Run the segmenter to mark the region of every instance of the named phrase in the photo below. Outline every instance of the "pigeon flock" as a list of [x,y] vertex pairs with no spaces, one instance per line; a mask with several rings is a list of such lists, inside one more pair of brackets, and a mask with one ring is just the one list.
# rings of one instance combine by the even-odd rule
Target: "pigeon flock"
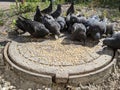
[[48,7],[43,10],[40,10],[39,6],[36,7],[36,11],[33,20],[29,19],[26,18],[22,16],[18,16],[18,18],[16,21],[16,26],[24,32],[20,33],[23,34],[26,32],[30,33],[30,35],[36,38],[40,38],[44,37],[48,35],[52,35],[59,38],[61,34],[62,33],[66,32],[70,34],[71,35],[71,39],[74,40],[80,41],[84,43],[85,44],[87,38],[92,38],[90,39],[99,41],[103,36],[104,34],[106,37],[108,37],[103,40],[103,44],[105,47],[105,45],[113,49],[114,53],[113,59],[114,58],[116,50],[119,49],[120,49],[120,33],[114,33],[114,25],[111,23],[108,24],[107,22],[107,18],[105,16],[102,20],[98,15],[94,15],[90,17],[86,17],[83,15],[76,15],[75,12],[74,6],[74,2],[71,2],[71,4],[66,13],[66,16],[63,17],[61,14],[62,14],[62,11],[61,4],[59,4],[58,3],[57,8],[54,12],[53,9],[53,2],[54,1],[50,0],[50,3]]

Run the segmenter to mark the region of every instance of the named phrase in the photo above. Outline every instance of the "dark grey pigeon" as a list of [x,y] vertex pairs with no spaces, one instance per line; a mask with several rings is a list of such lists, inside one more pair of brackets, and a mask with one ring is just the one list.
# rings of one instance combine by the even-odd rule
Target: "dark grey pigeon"
[[112,59],[115,57],[115,52],[116,54],[117,49],[120,49],[120,33],[115,33],[117,34],[113,34],[113,36],[109,38],[105,38],[103,41],[103,45],[106,46],[111,47],[109,48],[113,49],[114,53]]
[[55,19],[51,17],[53,16],[48,15],[44,17],[44,24],[47,29],[49,29],[50,33],[54,34],[52,35],[57,35],[59,38],[60,34],[60,29],[61,27],[58,22],[54,20]]
[[76,40],[80,41],[83,40],[84,41],[84,45],[85,45],[86,37],[86,28],[83,24],[79,23],[75,23],[76,24],[73,24],[72,29],[72,33],[71,37],[72,35],[72,40]]
[[52,12],[53,8],[53,0],[50,0],[50,3],[48,7],[41,11],[43,14],[50,14]]
[[54,18],[56,18],[60,16],[62,11],[60,3],[59,5],[58,3],[56,11],[55,11],[50,15]]
[[49,31],[43,24],[36,21],[33,21],[29,19],[22,17],[18,17],[18,20],[16,22],[16,26],[22,30],[23,30],[24,34],[25,32],[29,32],[32,36],[37,38],[42,37],[44,37],[50,33]]
[[36,7],[36,12],[34,16],[34,21],[37,21],[42,23],[42,20],[43,16],[39,8],[39,6]]

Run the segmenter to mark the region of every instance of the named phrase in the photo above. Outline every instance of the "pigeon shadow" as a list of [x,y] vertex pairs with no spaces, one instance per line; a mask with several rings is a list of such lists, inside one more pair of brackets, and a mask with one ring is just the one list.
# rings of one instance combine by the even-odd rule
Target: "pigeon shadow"
[[[32,37],[29,33],[26,33],[22,35],[19,35],[16,31],[12,31],[8,33],[8,38],[12,40],[13,41],[15,41],[21,43],[34,42],[42,42],[48,39],[48,37],[42,38],[36,38]],[[52,36],[50,39],[53,40]]]
[[74,44],[75,45],[81,45],[87,47],[95,47],[93,46],[98,45],[99,41],[94,41],[90,39],[86,39],[85,45],[83,41],[72,40],[71,35],[70,34],[66,34],[66,36],[61,43],[61,44],[66,45]]
[[9,41],[0,41],[0,46],[5,46],[8,42]]
[[62,36],[63,39],[61,43],[63,45],[68,45],[72,44],[79,45],[84,45],[83,42],[72,40],[71,35],[70,33],[64,33],[63,38]]
[[[55,41],[56,40],[54,36],[50,36],[42,38],[35,38],[29,35],[31,34],[27,33],[20,35],[14,30],[14,31],[9,32],[8,34],[8,38],[12,40],[13,41],[19,42],[19,43],[34,42],[42,42],[46,40],[54,40]],[[72,35],[68,33],[64,33],[58,38],[63,38],[62,42],[60,43],[63,45],[71,45],[69,44],[77,45],[81,45],[87,47],[91,47],[89,48],[96,46],[94,45],[98,45],[99,41],[94,41],[88,38],[86,40],[85,45],[83,41],[78,41],[72,40],[71,36]]]
[[63,45],[68,45],[72,44],[77,45],[84,45],[84,43],[79,41],[74,41],[70,39],[72,38],[69,37],[65,37],[61,43]]
[[86,40],[85,47],[90,47],[91,48],[97,45],[99,45],[97,44],[101,41],[95,41],[90,38],[87,38]]
[[112,56],[113,54],[113,50],[111,48],[107,47],[103,47],[100,51],[96,52],[97,54],[102,55],[107,55]]

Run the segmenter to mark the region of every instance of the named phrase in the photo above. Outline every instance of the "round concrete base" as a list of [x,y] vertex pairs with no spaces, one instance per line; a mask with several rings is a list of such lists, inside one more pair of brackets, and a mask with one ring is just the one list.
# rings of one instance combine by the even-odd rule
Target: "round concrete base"
[[113,56],[113,51],[107,48],[104,48],[104,50],[101,46],[101,42],[100,42],[96,45],[92,45],[95,43],[86,42],[88,43],[84,46],[80,44],[82,43],[76,42],[74,42],[64,38],[60,38],[59,40],[52,40],[40,39],[36,41],[36,39],[27,38],[27,39],[21,37],[19,38],[18,38],[14,41],[8,43],[5,48],[4,51],[4,57],[8,64],[13,67],[13,70],[22,76],[26,78],[31,79],[35,81],[40,82],[44,84],[52,84],[53,82],[58,83],[68,83],[73,85],[77,85],[80,83],[84,84],[89,83],[98,83],[104,79],[111,73],[113,65],[115,64],[116,60],[111,60],[112,54]]

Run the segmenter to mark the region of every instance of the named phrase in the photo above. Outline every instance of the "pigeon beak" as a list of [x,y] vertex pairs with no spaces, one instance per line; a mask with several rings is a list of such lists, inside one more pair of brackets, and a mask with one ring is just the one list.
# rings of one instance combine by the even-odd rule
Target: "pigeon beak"
[[104,45],[103,43],[102,47],[106,46]]
[[50,36],[52,34],[50,33],[47,35]]

